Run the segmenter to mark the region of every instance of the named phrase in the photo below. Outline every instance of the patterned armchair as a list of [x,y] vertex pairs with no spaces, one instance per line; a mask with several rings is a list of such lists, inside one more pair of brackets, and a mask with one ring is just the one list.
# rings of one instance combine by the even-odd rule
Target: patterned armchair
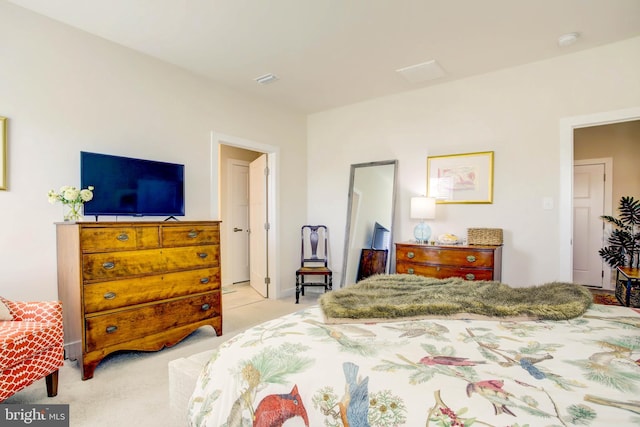
[[34,302],[15,302],[0,297],[0,305],[3,305],[4,317],[0,317],[0,402],[45,376],[48,397],[57,396],[58,370],[63,364],[64,357],[62,308],[61,303],[56,301]]

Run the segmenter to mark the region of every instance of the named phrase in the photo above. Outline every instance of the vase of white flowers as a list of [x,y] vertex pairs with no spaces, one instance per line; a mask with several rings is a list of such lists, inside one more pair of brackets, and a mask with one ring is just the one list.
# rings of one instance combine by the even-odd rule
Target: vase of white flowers
[[64,209],[64,221],[79,221],[82,217],[82,208],[85,202],[87,202],[93,199],[93,186],[89,186],[85,189],[81,189],[71,186],[62,186],[58,192],[50,190],[48,194],[48,199],[51,204],[55,204],[57,202],[62,202]]

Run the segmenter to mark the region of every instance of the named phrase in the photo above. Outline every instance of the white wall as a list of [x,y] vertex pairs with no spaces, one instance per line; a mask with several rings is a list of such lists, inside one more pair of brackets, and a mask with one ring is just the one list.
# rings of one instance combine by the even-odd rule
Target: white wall
[[[280,223],[298,226],[278,227],[280,271],[295,271],[298,257],[298,229],[305,221],[305,203],[299,200],[304,197],[306,186],[304,166],[306,130],[305,117],[239,94],[175,67],[40,16],[5,2],[0,2],[0,116],[9,117],[8,191],[0,191],[0,295],[17,299],[52,299],[57,297],[55,235],[54,223],[62,219],[62,207],[47,203],[47,191],[65,185],[79,185],[79,151],[84,150],[181,163],[186,165],[186,219],[212,219],[210,209],[212,198],[218,198],[217,189],[210,188],[211,130],[282,148],[279,161],[280,191]],[[284,274],[281,288],[292,289],[295,281]]]
[[[399,159],[395,241],[409,241],[416,222],[409,219],[410,197],[426,192],[426,156],[482,151],[495,151],[494,204],[476,205],[463,204],[437,205],[436,218],[431,223],[435,235],[447,232],[465,236],[467,227],[497,227],[504,228],[503,281],[514,286],[533,285],[564,278],[566,267],[560,265],[561,252],[560,203],[571,195],[560,194],[562,159],[559,123],[565,118],[640,106],[640,37],[621,42],[553,59],[344,107],[312,115],[308,120],[308,159],[313,159],[315,167],[309,168],[308,181],[308,202],[309,222],[325,222],[333,232],[332,267],[339,273],[341,269],[350,164],[381,160]],[[555,202],[552,210],[543,210],[543,199],[549,197]],[[339,275],[333,281],[340,283]]]
[[337,271],[333,283],[340,283],[350,163],[399,159],[396,242],[410,239],[415,222],[409,219],[409,197],[425,192],[426,156],[486,150],[496,151],[494,204],[488,205],[438,205],[434,233],[452,232],[463,235],[467,227],[501,227],[505,229],[503,280],[514,285],[534,284],[559,278],[559,210],[543,211],[542,198],[561,199],[560,172],[559,121],[564,118],[640,106],[640,38],[550,60],[319,113],[306,118],[236,93],[182,70],[0,1],[0,116],[9,117],[8,191],[0,191],[0,295],[18,299],[56,299],[55,222],[62,220],[62,207],[48,204],[45,196],[49,189],[79,183],[79,151],[84,150],[184,163],[187,171],[187,219],[210,219],[210,205],[218,190],[210,188],[210,134],[212,130],[280,148],[278,244],[280,291],[291,292],[299,256],[299,226],[305,223],[326,223],[331,229],[332,267]]

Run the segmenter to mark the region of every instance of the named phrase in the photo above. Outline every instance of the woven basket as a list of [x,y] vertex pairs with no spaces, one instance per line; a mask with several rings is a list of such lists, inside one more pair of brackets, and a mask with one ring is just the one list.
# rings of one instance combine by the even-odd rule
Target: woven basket
[[468,244],[473,245],[503,245],[503,230],[499,228],[467,228],[467,238]]

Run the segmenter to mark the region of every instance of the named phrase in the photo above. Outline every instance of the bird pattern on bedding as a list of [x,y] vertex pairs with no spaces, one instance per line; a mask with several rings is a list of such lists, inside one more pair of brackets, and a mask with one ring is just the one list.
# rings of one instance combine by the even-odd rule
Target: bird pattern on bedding
[[189,425],[202,427],[269,426],[355,427],[364,426],[565,426],[640,425],[640,313],[625,307],[593,305],[582,317],[565,321],[526,321],[522,322],[437,319],[388,323],[324,325],[320,308],[316,306],[253,327],[220,346],[201,374],[189,405]]

